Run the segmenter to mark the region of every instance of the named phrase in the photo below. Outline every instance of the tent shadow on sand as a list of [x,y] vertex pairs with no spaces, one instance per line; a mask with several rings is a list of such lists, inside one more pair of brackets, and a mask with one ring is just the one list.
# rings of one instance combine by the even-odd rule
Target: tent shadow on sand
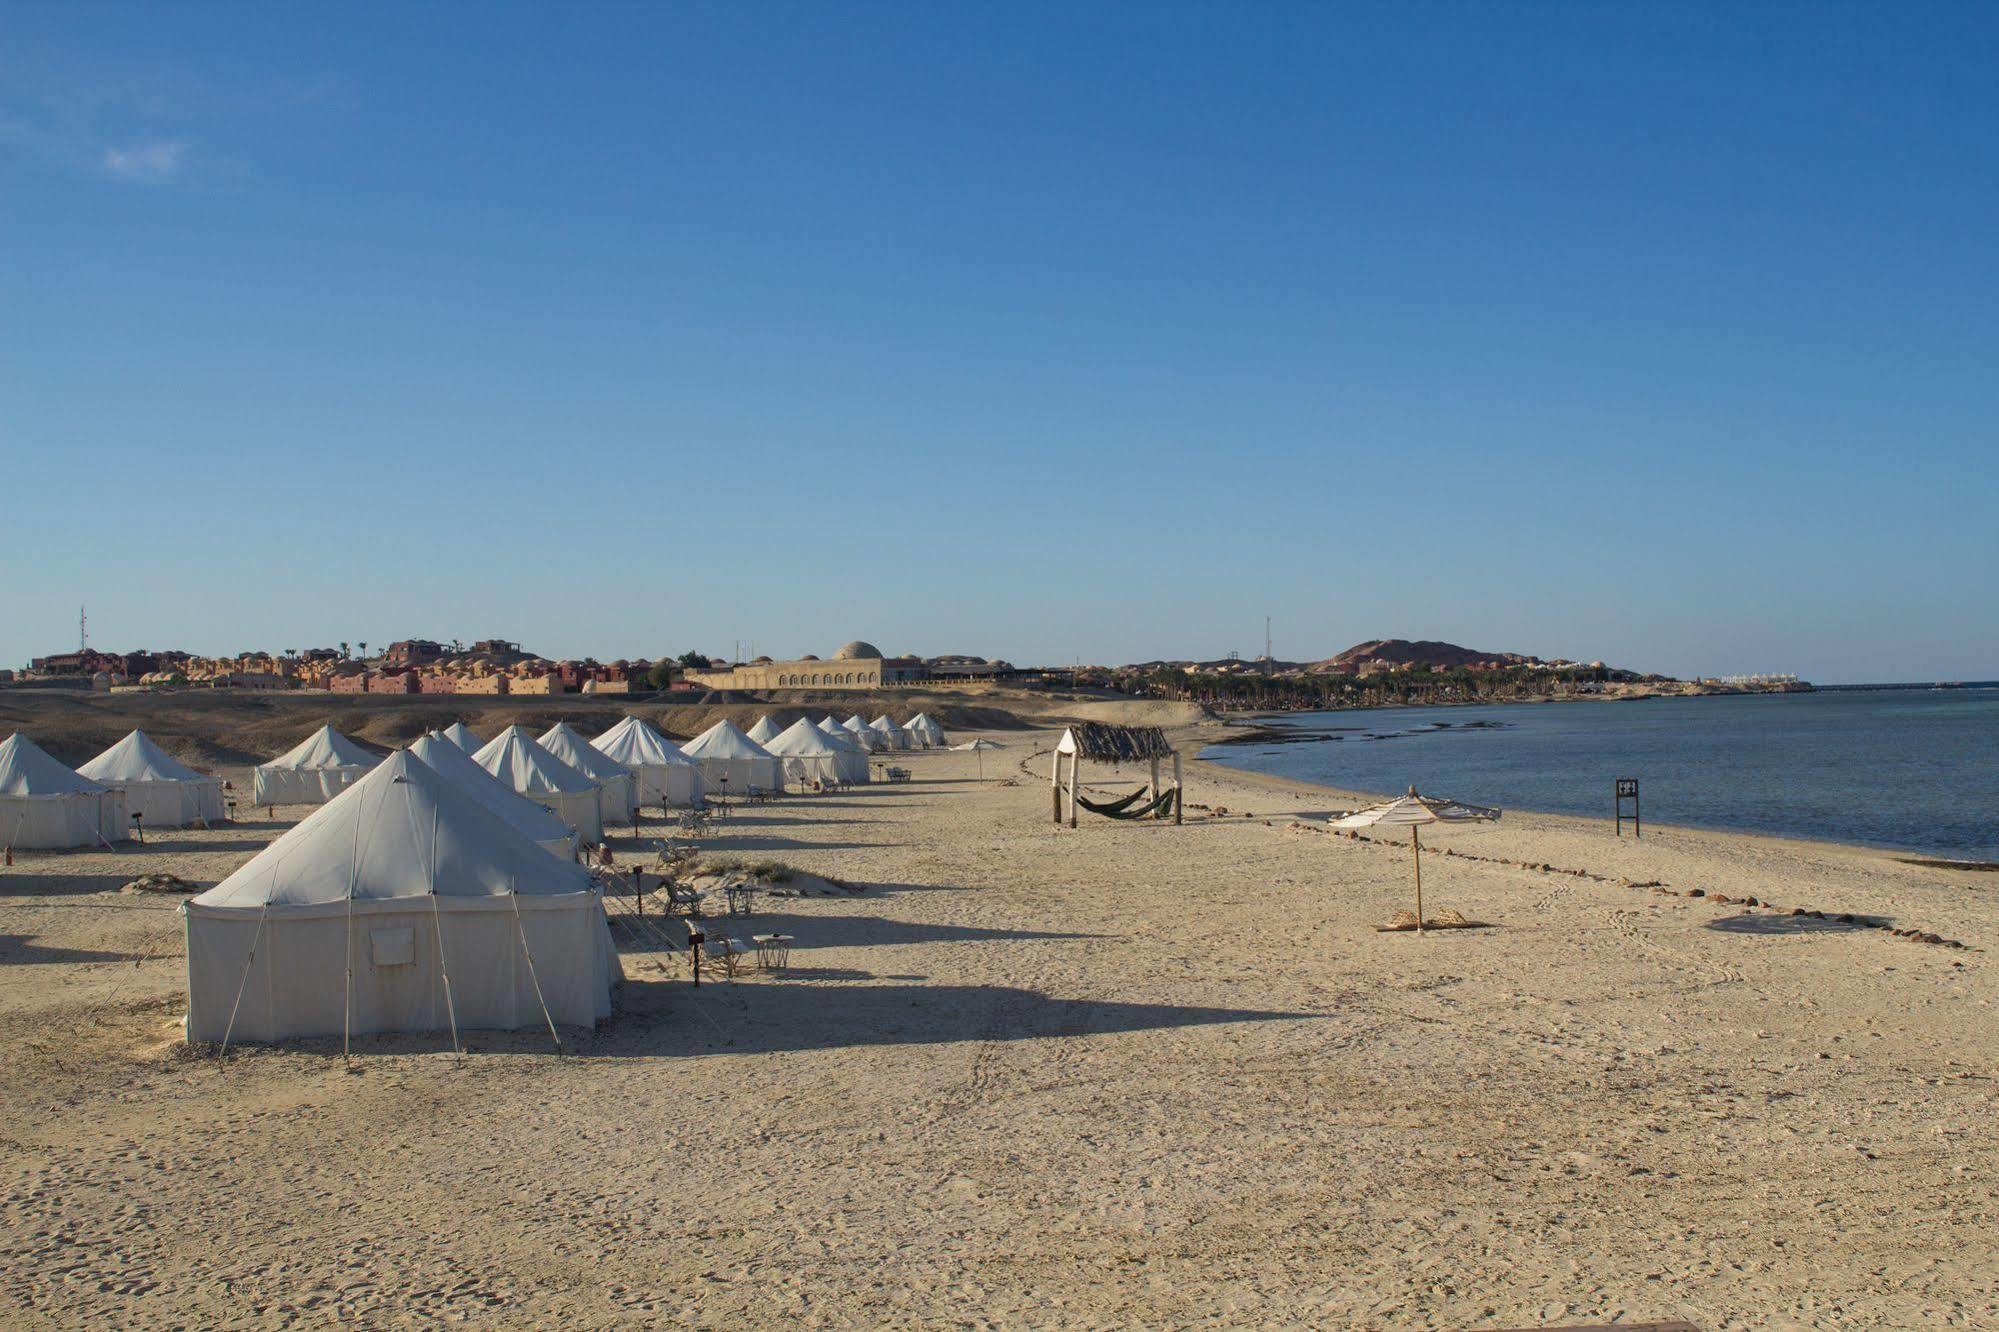
[[900,847],[906,844],[898,842],[866,842],[806,841],[784,836],[736,836],[722,825],[695,844],[698,849],[719,854],[773,851],[806,851],[865,850]]
[[17,866],[10,870],[0,870],[0,899],[28,896],[79,896],[114,892],[146,871],[136,861],[130,869],[107,873],[66,873],[52,869],[47,873],[24,872],[17,853]]
[[899,921],[875,916],[843,915],[794,915],[780,911],[761,910],[751,916],[717,918],[708,922],[712,931],[746,938],[756,934],[779,933],[792,935],[794,955],[816,949],[968,942],[1088,940],[1121,937],[1092,933],[1014,929]]
[[1182,1006],[1168,1004],[1053,998],[1032,990],[1006,986],[901,984],[790,985],[783,982],[705,985],[697,992],[683,983],[638,981],[623,986],[617,1017],[581,1042],[578,1053],[595,1056],[666,1056],[720,1053],[754,1054],[873,1046],[1024,1041],[1251,1022],[1313,1020],[1320,1013]]
[[136,963],[146,959],[144,954],[44,946],[28,941],[35,936],[0,933],[0,966],[30,965],[68,963],[102,963],[113,962]]

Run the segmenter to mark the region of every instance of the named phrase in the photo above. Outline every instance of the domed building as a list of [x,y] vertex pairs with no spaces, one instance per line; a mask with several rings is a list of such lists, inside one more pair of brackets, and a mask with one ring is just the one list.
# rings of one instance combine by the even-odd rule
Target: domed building
[[688,670],[684,679],[700,687],[712,689],[759,691],[795,689],[822,690],[832,689],[873,690],[899,677],[897,671],[887,668],[881,650],[864,640],[855,640],[839,648],[828,661],[810,653],[796,660],[775,661],[762,657],[749,663],[713,670]]

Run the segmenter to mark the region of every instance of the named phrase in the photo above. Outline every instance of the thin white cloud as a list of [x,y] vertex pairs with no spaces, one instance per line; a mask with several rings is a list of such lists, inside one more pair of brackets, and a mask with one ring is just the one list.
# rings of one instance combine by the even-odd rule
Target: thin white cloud
[[182,168],[188,145],[181,141],[145,141],[126,147],[110,147],[105,150],[102,161],[103,169],[116,178],[137,183],[162,183],[172,180]]

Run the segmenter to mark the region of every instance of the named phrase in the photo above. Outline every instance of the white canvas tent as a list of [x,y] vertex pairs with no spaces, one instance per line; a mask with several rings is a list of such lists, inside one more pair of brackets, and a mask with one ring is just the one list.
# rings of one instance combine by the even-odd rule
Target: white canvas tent
[[682,752],[696,761],[712,787],[725,793],[743,793],[753,788],[770,791],[782,790],[783,776],[778,759],[725,718],[682,747]]
[[452,1030],[517,1027],[562,1024],[590,1026],[610,1013],[610,987],[621,974],[598,893],[582,867],[550,857],[408,751],[393,755],[216,886],[185,903],[189,1003],[186,1036],[196,1042]]
[[852,750],[839,747],[812,723],[802,717],[772,741],[767,748],[782,761],[787,777],[802,784],[836,785],[844,782],[861,783],[867,781],[868,765],[866,757]]
[[515,831],[562,860],[573,860],[578,840],[576,833],[550,810],[505,786],[438,731],[425,735],[409,746],[409,752],[433,769],[437,774],[508,824]]
[[541,747],[522,727],[513,724],[473,756],[473,760],[507,787],[551,810],[586,843],[596,844],[603,839],[602,803],[599,784]]
[[445,740],[457,747],[469,757],[484,746],[485,742],[461,722],[454,722],[448,727],[437,733]]
[[887,743],[888,748],[899,750],[908,750],[911,746],[911,740],[907,732],[885,714],[883,714],[870,723],[870,728],[882,736]]
[[870,753],[879,752],[887,749],[889,744],[885,736],[871,728],[855,714],[849,717],[841,726]]
[[829,718],[817,723],[815,729],[819,730],[835,747],[851,753],[868,754],[866,746],[842,725]]
[[226,817],[222,778],[193,770],[172,757],[141,730],[136,729],[78,769],[79,775],[123,792],[128,816],[139,815],[142,827],[176,828],[219,821]]
[[940,748],[945,746],[946,738],[940,725],[925,713],[917,716],[904,725],[904,730],[910,734],[913,742],[925,748]]
[[123,795],[68,768],[18,732],[0,744],[0,846],[24,849],[57,849],[104,846],[128,836],[128,817]]
[[644,805],[692,806],[701,802],[709,788],[699,766],[663,734],[640,718],[628,716],[591,742],[593,747],[632,773],[636,781],[638,802]]
[[759,717],[746,733],[748,737],[760,745],[765,745],[783,731],[767,714]]
[[330,726],[326,724],[288,752],[253,770],[253,803],[259,805],[316,804],[330,800],[359,779],[378,763],[379,759]]
[[604,818],[630,823],[637,815],[636,781],[630,772],[595,748],[566,722],[560,722],[538,737],[538,743],[555,756],[600,784],[602,790],[601,799]]

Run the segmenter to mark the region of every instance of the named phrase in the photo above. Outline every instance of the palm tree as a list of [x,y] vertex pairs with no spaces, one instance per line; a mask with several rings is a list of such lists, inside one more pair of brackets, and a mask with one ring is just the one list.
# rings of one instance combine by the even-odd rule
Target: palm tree
[[349,643],[343,640],[339,645],[340,657],[344,660],[350,656]]
[[368,644],[364,641],[358,641],[359,654],[364,660],[367,655],[367,650]]

